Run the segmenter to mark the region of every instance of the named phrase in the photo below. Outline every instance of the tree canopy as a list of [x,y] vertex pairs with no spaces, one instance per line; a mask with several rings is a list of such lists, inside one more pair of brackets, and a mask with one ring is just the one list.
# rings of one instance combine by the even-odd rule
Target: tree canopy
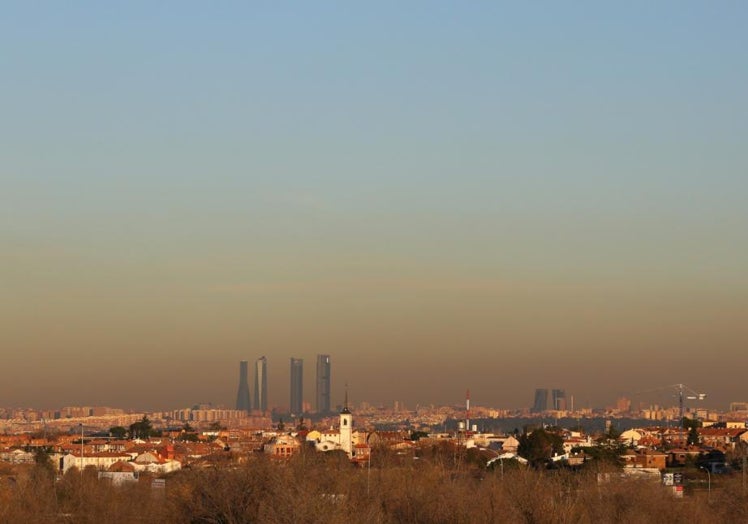
[[535,430],[530,433],[525,433],[519,437],[518,454],[527,460],[533,467],[538,467],[542,465],[556,453],[563,453],[563,440],[560,435],[541,428]]
[[122,439],[126,438],[128,430],[125,427],[121,426],[114,426],[109,429],[109,434],[113,437],[117,439]]
[[141,420],[130,425],[129,430],[132,438],[147,438],[151,436],[153,432],[151,421],[146,417],[148,416],[144,416]]

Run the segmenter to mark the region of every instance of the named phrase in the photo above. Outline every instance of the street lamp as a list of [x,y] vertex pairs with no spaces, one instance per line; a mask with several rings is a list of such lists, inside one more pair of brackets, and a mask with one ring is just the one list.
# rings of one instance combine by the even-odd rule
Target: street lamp
[[371,445],[368,450],[368,455],[367,459],[368,463],[367,470],[367,497],[369,496],[370,490],[370,482],[371,460],[371,450],[372,452]]
[[748,460],[747,451],[748,453],[748,447],[745,442],[741,441],[740,445],[742,452],[742,490],[744,497],[746,492],[746,472]]
[[81,443],[80,464],[80,472],[82,478],[83,472],[83,465],[84,449],[83,430],[83,426],[82,422],[80,423],[81,439],[80,437]]
[[707,473],[708,477],[708,496],[707,500],[709,503],[710,498],[711,488],[711,474],[708,468],[701,465],[699,469],[703,470]]

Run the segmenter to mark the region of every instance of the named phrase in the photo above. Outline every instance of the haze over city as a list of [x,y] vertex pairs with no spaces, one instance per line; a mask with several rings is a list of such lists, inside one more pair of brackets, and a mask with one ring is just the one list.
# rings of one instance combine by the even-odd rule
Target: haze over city
[[0,19],[0,180],[2,406],[112,405],[137,409],[162,409],[195,403],[235,404],[238,362],[268,356],[269,405],[289,405],[289,357],[305,359],[305,398],[313,399],[315,355],[332,355],[332,404],[342,404],[345,381],[355,402],[460,403],[469,387],[476,406],[529,407],[535,387],[564,388],[582,405],[600,406],[669,384],[684,383],[706,393],[709,406],[748,400],[744,376],[748,360],[748,165],[748,71],[745,3],[668,2],[613,5],[407,3],[276,5],[272,3],[203,4],[9,3]]

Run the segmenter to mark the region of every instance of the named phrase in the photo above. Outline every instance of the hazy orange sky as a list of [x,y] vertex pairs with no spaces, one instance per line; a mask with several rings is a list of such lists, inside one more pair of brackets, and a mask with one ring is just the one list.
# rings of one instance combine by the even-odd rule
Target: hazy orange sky
[[313,400],[315,354],[332,355],[333,404],[341,403],[346,380],[354,403],[403,401],[407,405],[461,402],[468,387],[476,405],[528,407],[536,387],[563,388],[579,406],[611,404],[619,394],[647,401],[639,392],[681,382],[708,394],[707,405],[726,408],[729,401],[748,400],[744,376],[748,361],[748,232],[746,10],[744,4],[714,6],[688,2],[602,6],[456,4],[438,3],[303,6],[181,3],[178,11],[145,3],[124,6],[11,2],[0,22],[3,79],[0,101],[0,243],[2,381],[0,406],[58,407],[75,404],[161,409],[207,402],[234,405],[239,361],[268,356],[269,405],[288,405],[290,356],[304,358],[306,399]]

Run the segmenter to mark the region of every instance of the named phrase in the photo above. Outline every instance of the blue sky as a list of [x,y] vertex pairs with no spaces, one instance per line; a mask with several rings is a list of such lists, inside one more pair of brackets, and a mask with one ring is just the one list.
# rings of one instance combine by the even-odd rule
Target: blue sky
[[[62,356],[63,373],[46,371],[52,392],[72,402],[84,402],[88,393],[65,378],[98,376],[107,368],[92,356],[111,355],[133,374],[147,357],[173,367],[176,354],[185,384],[200,379],[203,390],[172,384],[167,397],[157,390],[102,399],[114,403],[148,404],[156,394],[167,404],[205,400],[231,403],[236,360],[269,354],[272,402],[286,403],[287,357],[305,356],[311,366],[315,352],[332,353],[335,370],[372,400],[447,401],[469,384],[488,404],[527,405],[534,387],[560,385],[601,403],[634,386],[589,379],[616,354],[652,359],[669,371],[642,376],[640,389],[706,379],[696,369],[699,355],[712,355],[717,361],[707,375],[722,374],[724,362],[744,364],[748,281],[746,148],[747,120],[746,5],[736,2],[520,4],[427,2],[370,4],[164,3],[6,3],[0,25],[0,149],[3,315],[8,323],[0,342],[16,365]],[[400,359],[403,377],[412,375],[426,356],[436,356],[429,376],[454,379],[453,389],[402,384],[395,372],[385,389],[359,370],[362,362],[372,370],[394,355]],[[19,380],[0,386],[0,397],[10,404],[47,402]],[[509,360],[522,371],[502,389],[481,372],[486,358],[497,369]],[[716,381],[726,403],[743,391]],[[591,368],[560,379],[549,360],[566,369]],[[465,364],[461,375],[451,367],[458,356]]]

